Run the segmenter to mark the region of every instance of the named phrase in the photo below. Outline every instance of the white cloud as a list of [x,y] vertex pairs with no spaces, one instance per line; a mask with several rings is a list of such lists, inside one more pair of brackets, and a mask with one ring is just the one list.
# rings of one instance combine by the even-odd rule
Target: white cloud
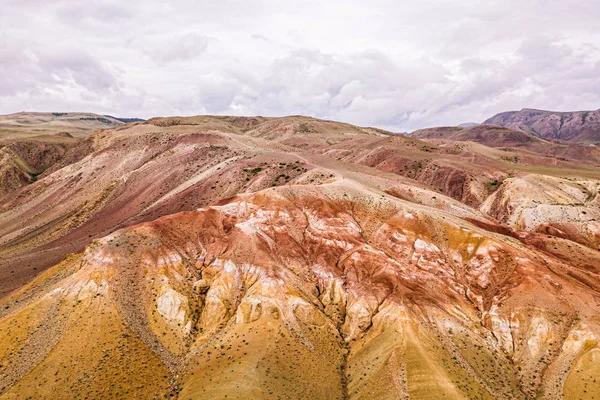
[[[198,113],[279,115],[303,114],[402,131],[421,127],[482,120],[500,111],[529,107],[552,109],[597,109],[600,105],[600,32],[596,28],[600,5],[581,0],[556,1],[523,1],[425,0],[418,2],[379,0],[366,3],[358,0],[294,1],[229,0],[218,2],[185,0],[161,1],[130,0],[126,2],[107,0],[76,1],[6,0],[0,15],[0,113],[24,110],[85,110],[129,116],[181,115]],[[552,27],[550,36],[539,35]]]

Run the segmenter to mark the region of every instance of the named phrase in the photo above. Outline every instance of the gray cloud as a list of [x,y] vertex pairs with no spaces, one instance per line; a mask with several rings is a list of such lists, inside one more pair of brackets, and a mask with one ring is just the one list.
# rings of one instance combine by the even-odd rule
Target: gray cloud
[[143,53],[150,57],[152,60],[161,65],[179,61],[187,61],[192,60],[198,57],[207,49],[210,39],[195,32],[185,34],[165,36],[157,35],[146,37],[139,41],[139,45],[136,40],[132,44],[141,48]]
[[39,70],[45,74],[52,76],[54,82],[58,84],[60,83],[73,84],[91,91],[102,91],[109,90],[117,86],[117,79],[109,69],[101,62],[91,56],[86,51],[70,48],[64,48],[60,49],[55,49],[50,52],[45,49],[39,52],[35,55],[37,60]]
[[125,2],[110,0],[74,1],[6,0],[0,15],[0,113],[24,110],[85,110],[129,116],[180,115],[204,113],[277,115],[304,114],[401,131],[427,126],[483,120],[497,112],[525,107],[553,109],[598,109],[600,105],[600,32],[595,28],[600,5],[581,0],[562,2],[539,0],[530,1],[423,0],[419,2],[336,0],[325,2],[306,0],[295,2],[226,0],[219,3],[193,0],[153,1],[131,0]]
[[62,22],[70,24],[74,24],[81,28],[91,24],[106,25],[110,25],[116,22],[122,22],[135,16],[133,12],[126,7],[122,1],[98,1],[84,2],[83,1],[66,1],[58,2],[55,15],[58,22]]

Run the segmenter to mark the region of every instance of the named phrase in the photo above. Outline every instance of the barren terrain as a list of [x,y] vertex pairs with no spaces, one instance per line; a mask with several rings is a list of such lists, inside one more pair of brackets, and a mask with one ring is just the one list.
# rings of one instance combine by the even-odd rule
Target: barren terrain
[[565,141],[600,144],[600,110],[568,112],[555,112],[542,110],[528,109],[523,109],[519,111],[501,113],[494,116],[485,121],[486,124],[495,124],[527,133],[547,139],[559,139]]
[[62,151],[34,180],[3,194],[0,204],[0,398],[152,398],[215,399],[227,398],[412,399],[591,399],[600,397],[600,318],[600,186],[598,149],[586,145],[557,143],[498,127],[436,128],[406,136],[374,129],[298,116],[280,118],[199,116],[159,118],[113,126],[81,139],[54,136]]

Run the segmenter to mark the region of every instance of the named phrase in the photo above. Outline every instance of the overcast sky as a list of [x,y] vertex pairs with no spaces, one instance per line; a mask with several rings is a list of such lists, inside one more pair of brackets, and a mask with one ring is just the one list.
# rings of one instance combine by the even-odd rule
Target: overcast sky
[[3,0],[0,9],[0,114],[22,111],[88,111],[140,118],[169,115],[222,114],[275,116],[301,114],[400,131],[432,126],[484,120],[497,112],[527,107],[557,110],[600,109],[600,2],[587,0],[537,1],[428,0],[292,1],[228,0],[211,1],[83,0]]

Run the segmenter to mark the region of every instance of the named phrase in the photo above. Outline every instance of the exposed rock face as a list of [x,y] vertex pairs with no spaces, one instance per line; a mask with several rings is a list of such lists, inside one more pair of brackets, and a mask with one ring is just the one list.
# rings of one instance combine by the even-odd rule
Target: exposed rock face
[[485,121],[484,124],[491,124],[500,125],[515,130],[532,134],[547,139],[558,139],[567,141],[593,143],[600,143],[600,110],[592,111],[562,112],[557,112],[529,109],[523,109],[520,111],[506,112],[498,114]]
[[537,175],[528,175],[518,178],[511,178],[506,180],[500,189],[490,196],[480,207],[483,212],[508,225],[518,230],[535,231],[569,239],[591,247],[595,249],[600,249],[600,182],[596,180],[584,179],[566,179]]
[[599,374],[600,237],[596,146],[552,142],[502,128],[474,127],[466,137],[431,137],[423,140],[373,129],[303,117],[268,118],[199,116],[159,118],[100,131],[70,149],[33,183],[4,196],[0,202],[0,398],[198,398],[439,399],[589,398],[600,396],[594,377]]
[[66,154],[68,150],[76,145],[77,141],[70,138],[65,138],[67,139],[48,142],[41,140],[25,140],[9,141],[5,143],[0,142],[0,198],[9,193],[37,180],[39,176],[56,163]]
[[187,307],[187,298],[176,291],[172,289],[168,289],[166,293],[157,298],[157,310],[162,317],[169,321],[172,321],[178,324],[185,323]]
[[6,270],[9,278],[0,282],[0,294],[23,283],[11,271],[16,262],[22,265],[24,280],[35,270],[39,271],[59,262],[66,254],[79,251],[95,237],[105,235],[119,228],[182,210],[192,210],[244,191],[250,191],[287,183],[311,169],[305,162],[284,153],[269,152],[251,144],[237,143],[237,133],[199,132],[197,127],[182,129],[173,126],[168,134],[158,126],[141,124],[127,128],[120,127],[113,131],[101,131],[71,149],[60,163],[60,168],[52,168],[36,182],[4,196],[0,204],[0,248],[0,270]]
[[[283,118],[198,116],[157,118],[145,122],[121,125],[97,132],[71,148],[32,183],[5,195],[0,202],[0,273],[5,279],[0,280],[0,296],[16,288],[41,271],[59,262],[67,254],[81,251],[94,238],[108,234],[117,229],[180,211],[192,210],[244,192],[251,192],[274,186],[297,184],[318,185],[342,179],[358,179],[375,182],[376,186],[410,201],[444,207],[449,206],[448,196],[469,206],[478,207],[510,176],[529,173],[532,167],[540,167],[550,174],[594,174],[600,154],[590,146],[552,144],[536,139],[525,147],[491,148],[477,143],[436,139],[420,140],[379,130],[305,117],[287,117]],[[12,169],[5,180],[18,186],[31,177]],[[59,118],[94,123],[88,116],[69,115]],[[482,137],[494,137],[484,125],[468,132],[485,131]],[[31,119],[47,118],[36,114]],[[60,140],[76,140],[62,136]]]
[[[259,398],[440,398],[556,398],[574,393],[597,367],[594,362],[600,330],[598,318],[598,291],[580,283],[597,279],[600,271],[574,267],[530,244],[484,230],[444,212],[335,182],[318,188],[297,186],[277,188],[240,196],[200,210],[180,213],[128,228],[94,242],[84,254],[65,261],[4,301],[0,328],[11,335],[21,336],[17,328],[41,320],[48,309],[63,310],[65,321],[55,329],[52,352],[31,351],[36,337],[2,335],[0,387],[4,394],[48,393],[59,397],[67,391],[81,396],[114,395],[122,389],[125,397],[141,397],[172,392],[186,398],[254,397]],[[107,387],[107,364],[117,360],[127,377],[109,375],[113,386]],[[93,326],[111,327],[105,336],[75,340]],[[62,322],[59,318],[43,323],[52,327]],[[32,360],[19,369],[16,360]],[[148,385],[129,384],[147,378]],[[66,368],[75,373],[59,373]]]

